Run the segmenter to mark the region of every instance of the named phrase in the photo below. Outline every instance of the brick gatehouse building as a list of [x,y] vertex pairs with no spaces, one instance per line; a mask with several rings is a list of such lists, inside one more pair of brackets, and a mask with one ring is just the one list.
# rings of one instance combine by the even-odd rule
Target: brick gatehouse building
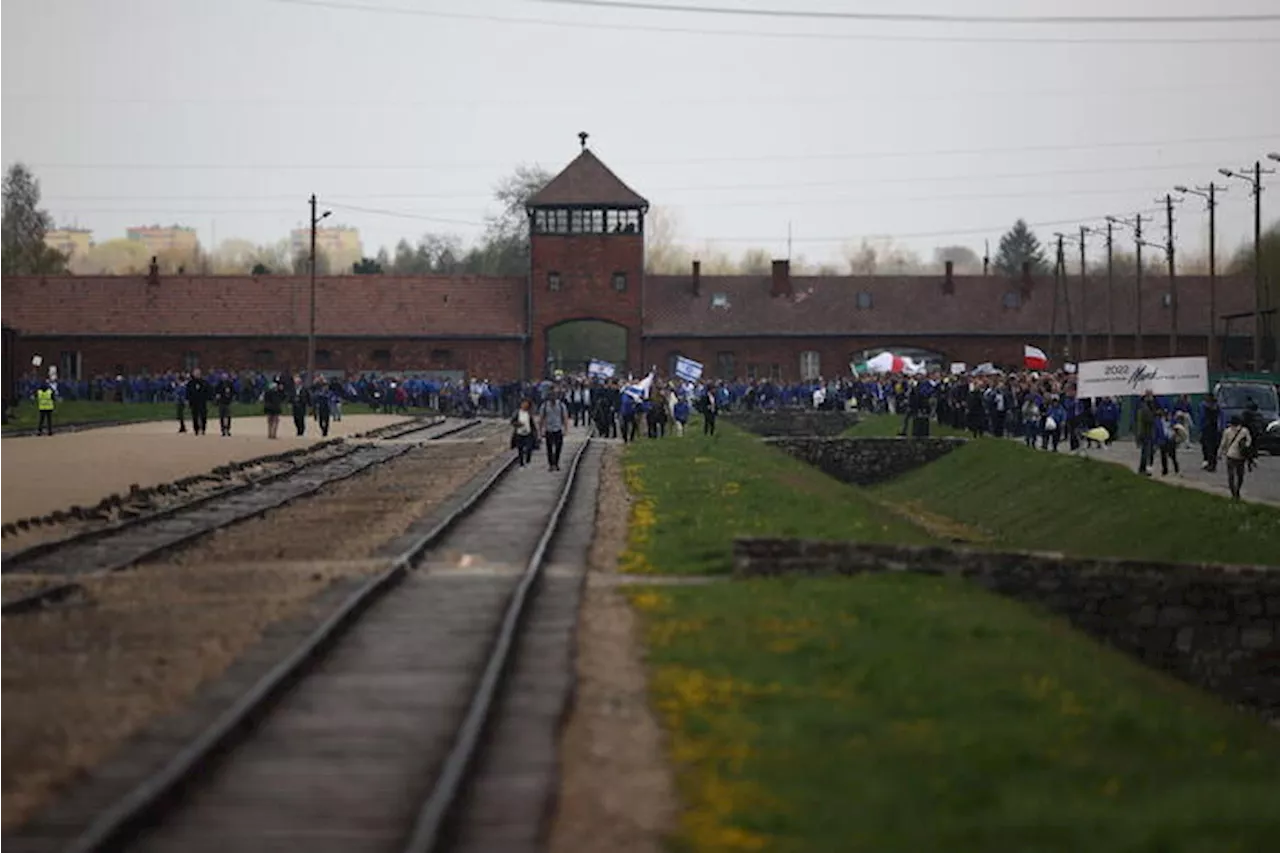
[[[515,277],[437,276],[320,276],[317,288],[317,368],[325,371],[378,372],[442,371],[484,378],[540,377],[555,368],[578,369],[591,357],[615,361],[625,370],[668,369],[677,354],[703,361],[708,376],[796,379],[845,373],[852,358],[886,349],[927,351],[942,361],[1020,363],[1024,342],[1066,355],[1067,306],[1056,298],[1053,276],[793,276],[786,260],[776,260],[770,275],[701,276],[696,261],[684,275],[645,274],[644,223],[649,202],[625,184],[585,146],[580,154],[528,203],[531,249],[528,275]],[[297,371],[306,365],[310,280],[305,276],[205,276],[7,277],[3,284],[3,323],[20,335],[15,348],[19,365],[39,354],[70,378],[192,367]],[[1110,296],[1102,276],[1082,284],[1075,273],[1068,279],[1075,357],[1125,357],[1170,355],[1175,314],[1167,277],[1148,277],[1142,282],[1141,312],[1135,312],[1135,281],[1117,274]],[[1209,290],[1207,277],[1185,277],[1177,285],[1177,353],[1190,355],[1208,352]],[[1218,280],[1216,366],[1222,351],[1246,353],[1250,329],[1241,321],[1224,342],[1225,318],[1252,310],[1252,282],[1225,278]]]

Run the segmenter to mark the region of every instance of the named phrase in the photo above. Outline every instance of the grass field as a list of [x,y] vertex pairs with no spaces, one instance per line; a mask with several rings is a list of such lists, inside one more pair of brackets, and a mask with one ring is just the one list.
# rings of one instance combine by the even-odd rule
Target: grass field
[[[69,400],[58,402],[55,412],[55,430],[58,425],[80,425],[107,422],[139,422],[161,420],[176,420],[176,406],[172,403],[125,403]],[[28,429],[34,429],[38,422],[38,412],[34,403],[25,401],[15,409],[13,420],[3,426],[4,431]],[[233,417],[262,415],[262,405],[258,403],[245,404],[237,403],[233,405]],[[344,413],[365,414],[371,410],[365,404],[344,404]],[[217,413],[216,407],[210,406],[210,419],[216,421]]]
[[629,548],[623,559],[624,571],[684,574],[723,574],[732,570],[731,551],[733,538],[746,535],[779,535],[824,538],[854,538],[866,541],[923,543],[931,540],[926,532],[877,505],[862,492],[839,483],[811,467],[780,452],[762,446],[756,437],[722,424],[719,434],[710,440],[693,430],[683,439],[641,440],[631,445],[626,456],[626,474],[631,492],[641,498],[633,504]]
[[668,731],[684,810],[673,843],[678,850],[911,851],[1183,851],[1192,852],[1269,850],[1280,827],[1275,798],[1280,786],[1280,737],[1263,725],[1029,610],[954,580],[917,576],[864,576],[856,579],[766,580],[702,587],[636,589],[629,594],[645,619],[653,701]]
[[[1274,792],[1280,789],[1280,737],[1255,719],[1096,643],[1057,620],[954,579],[880,574],[849,579],[763,580],[709,586],[634,588],[629,594],[644,618],[652,698],[667,731],[684,809],[672,845],[678,850],[911,851],[1249,851],[1268,848],[1280,826]],[[988,530],[999,545],[1160,556],[1250,558],[1275,547],[1274,533],[1258,532],[1277,516],[1202,493],[1168,489],[1108,465],[1024,451],[1012,442],[978,441],[897,482],[870,491],[846,486],[730,427],[715,439],[641,441],[626,452],[627,478],[636,499],[624,568],[661,575],[728,572],[730,540],[743,533],[920,542],[929,534],[885,511],[876,501],[922,503],[912,514],[946,513]],[[1216,526],[1235,544],[1217,542]]]
[[[890,414],[863,414],[858,424],[846,431],[845,435],[851,437],[889,437],[901,435],[904,417]],[[969,434],[965,432],[933,421],[930,425],[930,436],[953,437],[963,437]]]
[[1085,556],[1113,556],[1189,562],[1202,561],[1273,564],[1280,560],[1280,508],[1250,503],[1234,503],[1220,496],[1189,489],[1177,489],[1136,475],[1123,467],[1064,454],[1038,453],[1011,441],[988,439],[974,441],[935,462],[871,490],[873,496],[910,509],[948,518],[981,533],[979,540],[988,547],[1062,551]]

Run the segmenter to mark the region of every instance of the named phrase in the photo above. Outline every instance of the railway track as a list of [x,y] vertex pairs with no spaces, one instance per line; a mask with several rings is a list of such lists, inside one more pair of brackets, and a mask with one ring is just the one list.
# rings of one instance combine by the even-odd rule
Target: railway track
[[[83,588],[73,577],[86,574],[119,571],[172,550],[216,530],[253,518],[413,450],[413,443],[389,444],[355,441],[338,455],[321,457],[297,467],[206,495],[188,502],[102,528],[85,531],[63,539],[39,544],[6,556],[0,569],[5,575],[17,573],[68,578],[4,600],[0,608],[5,616],[28,612],[67,599]],[[398,424],[366,434],[363,439],[404,439],[420,434],[426,440],[439,440],[479,426],[479,419],[451,426],[444,417],[429,421]]]
[[[124,849],[157,853],[212,850],[335,851],[534,849],[533,830],[523,826],[518,844],[509,826],[480,841],[467,827],[474,822],[472,803],[486,800],[476,780],[492,772],[492,752],[501,752],[509,717],[525,723],[537,716],[552,743],[559,710],[529,707],[518,686],[529,658],[547,659],[540,637],[548,617],[536,589],[567,579],[543,576],[562,524],[573,529],[565,548],[585,547],[583,502],[567,512],[591,440],[582,438],[568,447],[564,474],[515,468],[512,458],[494,467],[477,488],[399,552],[385,571],[364,583],[288,656],[248,689],[207,728],[85,827],[62,851],[85,853]],[[455,570],[441,563],[443,556],[487,542],[483,570]],[[550,616],[566,632],[563,608]],[[18,850],[26,849],[21,838],[6,838]],[[554,747],[544,763],[554,766]]]

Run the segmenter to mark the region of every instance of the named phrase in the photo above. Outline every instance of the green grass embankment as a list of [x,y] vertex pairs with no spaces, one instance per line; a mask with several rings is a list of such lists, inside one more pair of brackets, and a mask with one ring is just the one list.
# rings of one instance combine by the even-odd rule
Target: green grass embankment
[[1014,442],[985,439],[972,442],[933,463],[870,490],[871,495],[907,510],[946,517],[979,532],[978,540],[984,547],[1057,551],[1082,556],[1109,556],[1166,561],[1280,564],[1280,509],[1265,505],[1238,503],[1206,492],[1176,488],[1139,476],[1120,466],[1076,456],[1032,451]]
[[[115,422],[142,422],[171,420],[176,424],[176,405],[172,403],[119,403],[112,401],[90,401],[68,400],[58,402],[54,414],[55,431],[59,426],[73,425],[78,426]],[[34,402],[24,401],[15,409],[13,419],[2,428],[6,432],[17,430],[35,429],[38,423],[38,412]],[[263,414],[261,403],[234,403],[232,410],[233,417],[259,416]],[[366,414],[371,411],[367,405],[344,403],[343,414]],[[210,405],[209,410],[210,419],[216,422],[217,416],[216,406]],[[190,421],[190,412],[186,416]]]
[[[671,845],[677,850],[916,851],[1244,851],[1267,848],[1280,828],[1273,797],[1280,788],[1280,739],[1263,724],[1027,608],[957,580],[922,576],[878,575],[848,579],[758,580],[710,586],[633,588],[628,595],[642,614],[653,702],[667,731],[683,810]],[[922,543],[929,535],[884,511],[866,491],[837,482],[730,427],[716,437],[641,441],[626,451],[627,478],[636,498],[625,568],[663,575],[728,572],[731,540],[738,535],[791,535]],[[917,499],[950,464],[960,483],[929,504],[978,521],[993,517],[1037,524],[1027,503],[1053,500],[1017,492],[1016,483],[1055,480],[1058,496],[1084,488],[1100,494],[1093,511],[1120,513],[1131,527],[1147,515],[1124,506],[1128,499],[1179,501],[1183,493],[1134,479],[1099,480],[1112,466],[1097,465],[1075,486],[1067,458],[1019,452],[1017,445],[978,441],[902,481],[875,491],[876,499]],[[1108,547],[1077,520],[1045,532],[1043,540],[1102,552]],[[998,541],[1023,547],[1043,542],[1005,534]],[[1138,532],[1194,525],[1182,518]],[[1227,502],[1188,491],[1187,499]]]

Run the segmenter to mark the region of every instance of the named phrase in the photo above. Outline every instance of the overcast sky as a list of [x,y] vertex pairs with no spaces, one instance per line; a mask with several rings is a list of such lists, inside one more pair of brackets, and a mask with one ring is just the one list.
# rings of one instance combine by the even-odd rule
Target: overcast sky
[[[267,242],[306,222],[306,197],[313,191],[332,204],[336,221],[360,227],[367,253],[429,230],[477,234],[495,182],[522,161],[557,170],[578,152],[577,132],[586,129],[595,152],[653,205],[676,211],[689,244],[712,240],[736,252],[751,244],[782,254],[790,222],[796,253],[815,259],[838,258],[842,243],[873,235],[895,235],[923,252],[941,243],[991,244],[1016,217],[1063,224],[1036,229],[1042,236],[1085,219],[1146,209],[1175,183],[1206,183],[1220,166],[1237,167],[1280,148],[1280,23],[1047,25],[790,19],[608,9],[522,0],[290,0],[5,0],[3,23],[3,161],[32,164],[57,222],[91,227],[99,241],[122,235],[128,225],[178,222],[196,227],[205,246],[232,236]],[[704,6],[1001,15],[1155,15],[1280,13],[1280,0],[1036,0],[705,0]],[[1252,227],[1247,187],[1232,180],[1219,214],[1222,244],[1234,248]],[[1203,245],[1203,206],[1191,201],[1179,211],[1179,238],[1188,249]],[[1264,194],[1264,219],[1280,219],[1280,190]],[[342,204],[404,214],[399,217],[338,207]]]

